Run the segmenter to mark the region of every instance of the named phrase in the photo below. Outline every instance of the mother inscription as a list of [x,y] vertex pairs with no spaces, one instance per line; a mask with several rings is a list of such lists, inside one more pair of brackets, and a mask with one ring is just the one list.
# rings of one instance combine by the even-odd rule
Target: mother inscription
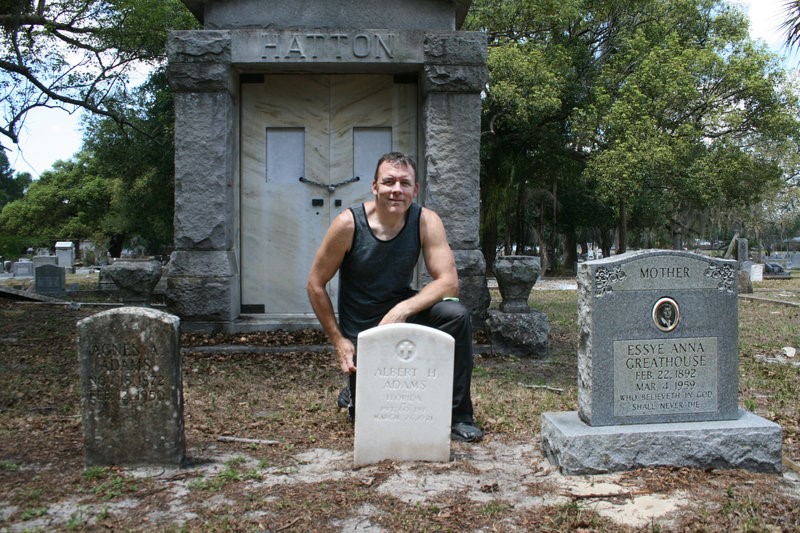
[[722,260],[685,252],[663,250],[638,252],[582,264],[578,277],[581,342],[579,348],[579,415],[586,423],[594,426],[648,423],[717,420],[730,420],[738,417],[738,351],[737,266],[735,261]]

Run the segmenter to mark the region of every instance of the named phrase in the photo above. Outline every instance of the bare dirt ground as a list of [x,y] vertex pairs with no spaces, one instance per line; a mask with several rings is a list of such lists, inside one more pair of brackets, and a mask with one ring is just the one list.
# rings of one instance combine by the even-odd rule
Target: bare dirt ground
[[[544,411],[576,408],[574,291],[562,291],[547,304],[551,323],[551,356],[543,361],[479,353],[476,359],[473,388],[477,418],[488,434],[481,444],[452,444],[452,460],[446,463],[383,463],[358,469],[352,466],[353,427],[333,403],[343,381],[319,331],[182,336],[187,464],[176,469],[85,468],[83,460],[75,322],[105,308],[88,305],[75,306],[23,303],[0,299],[0,531],[440,531],[720,531],[795,531],[800,529],[800,489],[797,399],[798,373],[784,376],[795,397],[783,408],[767,384],[744,378],[741,388],[758,414],[784,424],[785,474],[757,474],[739,470],[643,469],[624,473],[590,476],[563,476],[546,461],[539,446],[539,416]],[[756,310],[776,329],[783,322],[796,340],[800,313],[794,308]],[[782,373],[790,366],[748,361],[763,373]]]

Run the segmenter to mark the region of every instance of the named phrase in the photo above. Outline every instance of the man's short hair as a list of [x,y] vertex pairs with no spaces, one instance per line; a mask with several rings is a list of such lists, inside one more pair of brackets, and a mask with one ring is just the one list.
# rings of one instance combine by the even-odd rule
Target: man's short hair
[[388,162],[393,166],[405,166],[410,168],[413,171],[415,182],[417,178],[417,170],[415,162],[410,156],[400,152],[389,152],[380,157],[376,167],[373,181],[377,181],[379,168],[384,162]]

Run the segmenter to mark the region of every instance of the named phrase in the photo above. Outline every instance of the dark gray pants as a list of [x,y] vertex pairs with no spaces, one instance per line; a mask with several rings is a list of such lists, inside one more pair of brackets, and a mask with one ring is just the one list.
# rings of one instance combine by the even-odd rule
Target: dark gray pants
[[[410,317],[408,322],[434,328],[449,334],[455,339],[454,354],[454,364],[452,418],[452,423],[464,422],[473,423],[473,408],[471,398],[471,378],[473,366],[472,334],[470,313],[460,302],[447,300],[436,303],[428,309]],[[355,404],[356,382],[355,372],[349,376],[349,384],[351,396],[351,415]]]

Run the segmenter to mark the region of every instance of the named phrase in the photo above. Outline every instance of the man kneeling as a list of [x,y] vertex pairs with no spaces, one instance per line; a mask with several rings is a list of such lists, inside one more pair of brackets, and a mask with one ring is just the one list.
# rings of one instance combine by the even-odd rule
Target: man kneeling
[[[436,328],[455,337],[455,353],[452,414],[452,438],[469,442],[481,440],[483,433],[474,423],[470,391],[473,360],[470,314],[458,301],[458,277],[453,254],[448,243],[443,223],[436,213],[413,202],[419,191],[414,161],[404,154],[394,152],[385,155],[379,160],[371,187],[374,199],[344,211],[334,219],[317,252],[308,278],[307,291],[313,309],[334,348],[341,370],[349,376],[349,401],[343,397],[353,418],[355,401],[356,341],[360,332],[381,324],[409,322]],[[418,292],[410,287],[420,251],[432,280]],[[338,324],[325,285],[339,272]]]

